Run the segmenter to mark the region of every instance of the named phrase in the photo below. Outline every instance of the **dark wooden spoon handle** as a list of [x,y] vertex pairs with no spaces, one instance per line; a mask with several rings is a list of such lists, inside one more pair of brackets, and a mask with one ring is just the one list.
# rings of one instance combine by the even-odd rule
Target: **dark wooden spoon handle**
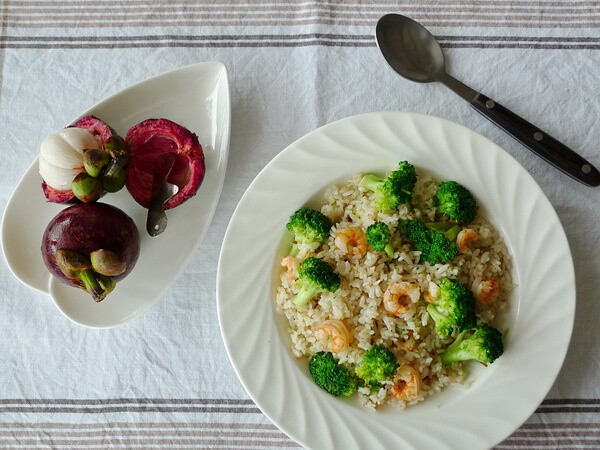
[[545,160],[563,172],[584,184],[595,187],[600,185],[600,172],[593,165],[562,143],[495,101],[480,93],[471,102],[472,107]]

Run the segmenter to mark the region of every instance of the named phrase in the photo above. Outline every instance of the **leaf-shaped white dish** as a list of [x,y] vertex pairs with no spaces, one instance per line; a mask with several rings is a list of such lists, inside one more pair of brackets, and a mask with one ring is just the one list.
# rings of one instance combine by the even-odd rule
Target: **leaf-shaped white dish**
[[[219,318],[226,347],[235,370],[252,399],[272,421],[297,442],[309,448],[377,449],[382,448],[489,448],[504,439],[530,416],[548,392],[564,360],[573,326],[575,299],[574,271],[568,243],[555,211],[534,180],[512,157],[486,138],[460,125],[438,118],[418,114],[389,112],[367,114],[340,120],[310,133],[288,147],[269,163],[248,188],[233,215],[222,246],[217,277],[217,295]],[[488,368],[474,364],[466,388],[448,388],[405,410],[388,408],[377,412],[366,410],[354,400],[335,398],[316,386],[308,373],[306,359],[297,361],[289,349],[285,318],[274,311],[274,288],[278,281],[276,261],[288,217],[324,187],[360,172],[392,170],[401,160],[407,160],[441,180],[453,179],[467,186],[477,197],[486,216],[502,233],[513,258],[513,279],[517,286],[511,296],[511,309],[504,321],[509,330],[504,355]]]
[[58,307],[68,318],[81,325],[100,328],[117,326],[137,317],[158,300],[183,269],[201,242],[211,222],[221,191],[225,175],[230,137],[230,96],[227,72],[223,63],[215,61],[186,66],[149,79],[127,88],[96,105],[80,116],[95,115],[124,136],[129,128],[148,118],[167,118],[186,127],[197,134],[205,155],[206,175],[196,195],[176,208],[167,211],[168,223],[166,231],[153,239],[145,232],[147,210],[136,203],[125,188],[115,194],[108,194],[100,201],[117,206],[132,218],[140,231],[141,249],[138,261],[134,269],[102,303],[96,303],[83,291],[63,284],[49,274],[42,261],[40,249],[42,235],[49,221],[66,206],[47,202],[42,192],[37,158],[29,168],[19,183],[5,210],[2,223],[2,244],[6,260],[14,275],[28,286],[50,294]]

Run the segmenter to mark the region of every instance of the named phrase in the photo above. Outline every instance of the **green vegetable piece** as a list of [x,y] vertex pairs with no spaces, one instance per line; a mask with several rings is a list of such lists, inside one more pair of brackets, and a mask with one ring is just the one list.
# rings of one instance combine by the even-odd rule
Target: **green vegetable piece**
[[100,149],[84,149],[82,155],[83,163],[85,171],[92,177],[97,178],[108,163],[109,163],[110,157],[108,153]]
[[102,185],[105,191],[113,193],[118,191],[125,185],[126,177],[126,173],[124,169],[120,169],[110,174],[109,175],[108,171],[102,175]]
[[357,390],[357,382],[346,367],[340,364],[338,360],[334,357],[332,353],[326,352],[319,352],[312,355],[309,361],[309,371],[316,384],[334,396],[350,396]]
[[476,301],[471,291],[466,286],[456,281],[445,277],[440,284],[439,294],[435,302],[431,303],[427,306],[427,311],[435,323],[435,328],[438,335],[444,338],[451,336],[454,331],[462,332],[472,328],[476,325],[477,320],[475,312],[475,307]]
[[103,192],[101,182],[84,171],[76,176],[71,185],[71,189],[74,195],[81,201],[85,203],[89,203],[97,201],[101,196]]
[[369,385],[373,385],[379,383],[388,379],[395,374],[400,366],[395,355],[387,349],[379,345],[375,345],[366,352],[363,358],[362,364],[356,367],[355,371],[356,375],[366,381]]
[[314,257],[309,257],[300,263],[298,271],[298,278],[295,284],[299,287],[299,291],[294,300],[294,303],[299,306],[305,305],[311,301],[316,295],[327,291],[332,292],[336,291],[339,287],[340,281],[339,275],[335,273],[331,265],[325,261]]
[[425,224],[430,230],[434,230],[443,234],[450,240],[455,241],[456,237],[457,237],[461,230],[460,226],[454,223],[448,222],[430,222]]
[[404,161],[399,163],[399,168],[383,178],[373,174],[366,174],[360,181],[359,186],[374,192],[375,196],[375,207],[381,212],[388,212],[396,210],[400,204],[409,203],[412,199],[412,192],[416,183],[417,179],[416,171],[410,163]]
[[457,338],[442,354],[441,358],[443,364],[450,364],[456,362],[470,360],[474,360],[484,364],[488,364],[492,363],[503,354],[504,348],[500,331],[488,325],[481,325],[473,330],[464,331]]
[[430,229],[426,224],[419,220],[409,220],[402,226],[403,230],[415,249],[421,252],[421,260],[432,264],[445,263],[452,261],[460,251],[455,242],[447,237],[444,233]]
[[438,204],[437,208],[438,212],[446,215],[453,221],[466,224],[471,223],[477,215],[477,204],[475,199],[469,190],[460,184],[454,181],[447,181],[441,183],[436,195]]
[[390,258],[393,258],[394,254],[394,250],[391,241],[391,233],[389,228],[384,222],[375,222],[366,229],[366,238],[371,247],[376,251],[385,251]]
[[288,230],[294,233],[295,239],[298,243],[324,242],[328,239],[330,230],[332,225],[328,217],[316,210],[307,207],[303,207],[295,212],[290,218],[286,226]]

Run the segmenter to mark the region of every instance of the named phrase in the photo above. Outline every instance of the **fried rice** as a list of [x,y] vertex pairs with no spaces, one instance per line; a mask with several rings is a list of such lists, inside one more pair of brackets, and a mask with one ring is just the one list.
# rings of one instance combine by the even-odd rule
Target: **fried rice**
[[[334,355],[339,361],[352,370],[361,363],[366,350],[375,345],[383,346],[393,352],[401,365],[410,365],[418,371],[422,380],[417,395],[406,401],[400,400],[391,395],[394,381],[385,381],[375,390],[365,387],[359,388],[358,396],[363,405],[374,408],[387,403],[403,407],[417,403],[447,386],[464,382],[466,373],[464,363],[442,365],[440,355],[450,342],[436,335],[434,323],[427,312],[426,294],[432,283],[439,285],[444,278],[455,279],[474,290],[482,280],[494,280],[500,288],[500,294],[491,302],[477,302],[477,315],[479,322],[494,325],[500,316],[508,310],[510,292],[512,288],[510,255],[499,232],[480,212],[474,222],[468,225],[480,237],[448,264],[432,264],[420,262],[420,252],[413,250],[411,244],[394,231],[400,220],[417,219],[430,222],[436,219],[435,195],[440,182],[420,172],[411,204],[401,205],[394,213],[386,214],[377,211],[374,206],[374,193],[359,187],[361,173],[343,183],[330,186],[326,191],[320,209],[333,223],[330,239],[322,244],[298,244],[298,254],[294,257],[300,261],[309,256],[315,256],[329,262],[342,279],[338,290],[321,294],[308,305],[298,306],[293,302],[298,290],[292,270],[281,269],[276,295],[276,310],[287,318],[287,330],[291,339],[291,352],[298,358],[304,358],[321,351],[330,351],[328,342],[318,326],[326,320],[340,320],[346,325],[351,335],[350,345]],[[392,260],[383,252],[375,252],[370,247],[365,254],[349,255],[335,245],[334,238],[338,232],[350,227],[365,229],[376,221],[385,222],[392,231],[392,242],[395,252]],[[395,281],[405,281],[419,285],[421,300],[412,304],[407,312],[399,315],[390,314],[383,306],[383,296],[388,286]]]

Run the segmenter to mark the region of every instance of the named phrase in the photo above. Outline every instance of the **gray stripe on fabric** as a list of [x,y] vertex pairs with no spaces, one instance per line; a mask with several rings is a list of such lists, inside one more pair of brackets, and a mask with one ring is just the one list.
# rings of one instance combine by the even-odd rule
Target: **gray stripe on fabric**
[[[73,7],[82,7],[81,11],[54,9],[57,5],[49,2],[21,2],[14,4],[31,8],[17,9],[8,17],[10,25],[17,28],[31,28],[48,27],[59,28],[70,27],[82,23],[88,26],[100,28],[126,25],[132,27],[160,26],[233,25],[314,25],[318,24],[345,25],[369,25],[390,8],[387,4],[372,2],[368,4],[350,5],[346,3],[296,3],[279,2],[260,6],[249,4],[245,7],[253,9],[243,12],[234,4],[223,3],[223,9],[208,9],[205,3],[178,2],[184,9],[178,10],[172,4],[165,9],[143,2],[128,3],[129,8],[119,8],[119,3],[114,2],[115,9],[94,11],[105,16],[101,18],[93,16],[86,3],[76,2],[68,3]],[[523,26],[539,28],[555,27],[560,28],[600,27],[600,20],[589,17],[600,12],[589,9],[600,6],[593,2],[555,2],[544,4],[528,3],[538,9],[530,8],[530,12],[520,10],[510,11],[514,7],[522,7],[527,2],[521,2],[500,10],[483,8],[481,2],[467,2],[466,6],[453,4],[454,8],[451,13],[438,14],[445,11],[429,6],[422,6],[415,2],[402,2],[396,5],[414,7],[414,18],[423,22],[427,26],[454,26],[462,25],[494,27],[518,27]],[[381,5],[382,11],[363,9]],[[200,8],[207,12],[202,13],[194,12],[194,8]],[[146,7],[135,9],[131,5],[141,5]],[[574,6],[588,8],[577,11]],[[65,20],[67,15],[73,15],[71,19]],[[400,12],[412,14],[413,10]],[[565,11],[553,9],[565,7]],[[454,14],[455,10],[466,14]],[[51,7],[39,10],[40,6]],[[150,14],[139,14],[150,10]],[[52,20],[52,14],[56,15],[56,20]],[[31,14],[43,14],[38,17]],[[503,20],[498,20],[498,13]]]
[[[327,13],[380,15],[382,11],[389,11],[389,7],[383,5],[375,9],[363,5],[359,6],[344,5],[340,8],[323,6],[322,4],[310,5],[305,7],[294,4],[274,8],[263,5],[245,5],[232,4],[226,9],[218,9],[217,5],[156,5],[152,7],[152,13],[168,14],[172,15],[181,14],[198,13],[225,15],[233,15],[246,14],[252,16],[278,17],[277,14],[306,16],[312,14]],[[416,7],[403,7],[399,10],[404,14],[427,14],[429,18],[443,17],[447,14],[466,18],[503,16],[510,15],[516,17],[536,17],[567,15],[571,18],[581,15],[599,14],[600,10],[600,5],[583,9],[561,8],[522,8],[510,6],[490,9],[475,7],[433,7],[427,5]],[[91,7],[86,4],[78,5],[65,8],[63,4],[57,4],[51,8],[19,8],[12,5],[10,12],[16,16],[24,15],[65,16],[108,14],[118,11],[124,14],[135,15],[147,13],[149,6],[137,6],[129,4],[111,6],[101,3]]]
[[539,414],[562,413],[600,413],[600,407],[565,407],[549,408],[539,407],[535,412]]
[[186,413],[230,413],[253,414],[262,414],[258,408],[222,407],[192,407],[144,406],[132,406],[98,407],[99,408],[90,407],[63,407],[41,406],[37,407],[33,406],[7,406],[0,407],[0,413],[30,413],[45,414],[49,413],[72,414],[93,414],[114,413],[129,412],[133,413],[152,412],[156,412],[165,413],[169,412]]
[[[247,11],[243,13],[235,10],[203,12],[193,12],[188,10],[174,11],[156,11],[153,7],[150,11],[146,8],[142,14],[137,13],[127,14],[120,10],[113,10],[111,14],[98,18],[82,10],[68,15],[58,10],[55,14],[56,18],[68,20],[72,19],[72,23],[89,22],[101,20],[108,22],[120,22],[125,21],[129,18],[149,20],[162,19],[176,19],[183,18],[187,19],[216,20],[222,25],[234,24],[245,21],[251,22],[267,19],[290,19],[295,23],[296,19],[303,20],[316,20],[324,18],[337,19],[363,19],[376,20],[381,16],[384,10],[346,11],[338,11],[332,10],[324,11],[298,12],[286,10],[274,12],[265,12]],[[475,13],[465,14],[447,13],[443,14],[435,13],[430,14],[420,9],[412,17],[416,20],[435,20],[439,22],[460,21],[466,25],[473,21],[497,21],[500,16],[503,22],[517,21],[522,22],[579,22],[583,19],[594,20],[589,16],[599,15],[591,13],[581,17],[573,15],[566,11],[560,14],[547,14],[540,10],[537,14],[524,15],[507,13],[496,16],[485,13]],[[9,18],[11,25],[15,22],[35,22],[52,23],[53,14],[49,13],[39,16],[27,14],[15,14],[11,11]]]
[[11,44],[8,48],[15,49],[53,49],[57,48],[72,49],[102,49],[125,48],[216,48],[221,47],[225,48],[234,47],[257,48],[262,47],[296,47],[319,46],[352,47],[374,47],[376,43],[344,42],[320,41],[295,42],[252,43],[234,42],[230,43],[226,42],[188,43],[190,42],[174,43],[144,43],[120,44],[116,43],[100,44],[64,44],[56,45],[50,44],[46,45],[40,44]]
[[53,439],[48,437],[41,439],[29,439],[17,440],[10,443],[12,445],[28,446],[37,445],[68,446],[74,445],[83,446],[96,446],[117,445],[121,446],[128,445],[160,445],[165,446],[186,445],[191,446],[196,445],[200,445],[204,446],[209,445],[226,445],[229,447],[240,447],[245,448],[251,446],[276,447],[298,447],[298,444],[290,440],[285,441],[257,440],[253,439],[236,441],[216,438],[200,439],[178,439],[174,438],[170,439],[121,439],[115,438],[93,439]]
[[145,398],[124,398],[102,399],[16,399],[0,399],[0,405],[13,405],[17,404],[36,405],[103,405],[126,404],[181,405],[208,405],[212,404],[219,405],[254,405],[253,401],[249,399],[181,399]]
[[600,430],[576,431],[566,432],[562,430],[557,430],[553,428],[550,428],[544,431],[525,431],[517,430],[510,438],[550,438],[555,439],[562,438],[560,439],[569,438],[586,438],[591,437],[600,438]]
[[519,428],[522,430],[527,430],[550,429],[585,429],[596,428],[600,429],[600,423],[566,423],[558,422],[556,423],[524,424]]
[[[374,26],[376,22],[376,17],[368,20],[342,19],[320,19],[316,20],[310,19],[306,20],[300,19],[287,22],[268,19],[258,21],[246,22],[240,19],[230,21],[225,23],[221,21],[213,19],[209,22],[202,20],[190,20],[186,17],[181,19],[156,21],[140,20],[109,22],[86,22],[85,27],[102,28],[121,28],[125,26],[133,28],[144,27],[157,27],[170,26],[187,27],[202,26],[207,27],[220,26],[314,26],[318,25],[361,26]],[[500,21],[496,19],[471,21],[460,20],[446,21],[433,21],[426,18],[418,19],[423,25],[429,28],[436,27],[466,27],[507,28],[521,28],[525,27],[538,29],[549,28],[567,29],[572,28],[600,28],[600,20],[576,22],[557,21],[543,22],[516,22]],[[63,21],[59,22],[26,22],[10,23],[10,28],[31,29],[62,28],[72,28],[82,23],[75,21],[68,22]]]
[[[383,2],[379,0],[363,0],[359,2],[343,1],[344,2],[277,0],[263,0],[259,3],[266,7],[275,7],[280,6],[288,8],[299,7],[327,7],[356,8],[381,7],[385,8],[396,7],[417,7],[432,10],[451,7],[460,8],[494,9],[507,7],[496,0],[470,0],[460,1],[456,0],[446,1],[439,1],[434,5],[425,5],[419,0],[410,0],[391,2]],[[42,7],[62,8],[82,7],[127,6],[125,5],[152,7],[158,6],[153,2],[144,0],[130,0],[126,3],[116,0],[108,0],[94,5],[80,0],[70,1],[64,0],[59,3],[52,1],[31,1],[15,0],[12,6],[37,8]],[[508,8],[521,9],[528,8],[536,10],[543,8],[551,9],[564,8],[571,10],[575,8],[592,8],[598,6],[598,2],[586,0],[580,1],[547,1],[541,2],[534,0],[530,1],[510,2]],[[175,0],[168,5],[173,6],[191,6],[225,8],[229,9],[233,6],[243,6],[252,7],[256,5],[251,2],[217,2],[209,0],[202,1],[196,0]]]
[[51,429],[90,429],[135,428],[140,429],[175,428],[179,429],[196,428],[203,429],[207,428],[222,429],[227,429],[231,428],[244,429],[278,430],[277,426],[270,424],[252,424],[248,423],[204,422],[117,422],[95,423],[77,423],[55,422],[39,422],[35,423],[15,422],[10,423],[0,423],[0,429],[9,429],[13,428],[20,429],[36,428]]
[[[423,7],[403,7],[397,11],[405,15],[426,14],[430,17],[434,14],[451,14],[458,13],[461,17],[470,18],[502,17],[511,16],[517,18],[521,15],[534,14],[536,18],[562,14],[566,14],[574,20],[579,16],[600,15],[600,6],[582,9],[544,9],[509,7],[486,9],[482,9],[475,7],[433,7],[424,5]],[[100,5],[84,5],[64,8],[64,4],[58,4],[53,8],[35,8],[37,9],[11,7],[11,13],[17,16],[35,16],[42,15],[47,18],[54,16],[59,17],[84,16],[91,17],[95,15],[110,14],[118,11],[124,14],[139,16],[139,13],[148,13],[148,6],[134,6],[127,4],[122,4],[115,7]],[[252,15],[271,11],[275,13],[280,10],[260,5],[250,6],[236,5],[229,9],[217,9],[216,5],[196,6],[156,5],[152,10],[163,15],[187,14],[191,12],[198,13],[204,12],[221,15],[245,14]],[[334,11],[320,6],[312,6],[308,8],[299,8],[295,5],[290,5],[283,10],[289,14],[299,14],[311,11]],[[365,6],[350,7],[346,6],[343,10],[335,9],[341,12],[366,12],[370,14],[382,14],[391,10],[385,6],[377,10],[364,11]]]
[[43,437],[52,438],[90,438],[110,436],[129,437],[201,437],[215,437],[270,439],[287,439],[286,435],[278,431],[239,431],[217,430],[213,431],[207,430],[171,430],[171,432],[160,430],[155,431],[151,430],[130,429],[128,430],[76,431],[22,430],[16,430],[0,432],[0,443],[2,443],[2,438],[45,438]]
[[593,398],[593,399],[576,398],[572,399],[550,399],[543,401],[536,411],[536,413],[546,414],[549,413],[595,413],[600,412],[600,399]]
[[[115,36],[97,36],[93,35],[83,36],[6,36],[6,42],[65,42],[132,41],[161,41],[166,40],[189,41],[284,41],[316,39],[363,41],[373,41],[374,37],[370,35],[329,34],[325,33],[305,33],[303,34],[291,34],[287,35],[277,34],[270,35],[266,34],[256,35],[249,34],[233,35],[175,35],[171,34],[161,35]],[[457,41],[462,42],[466,41],[501,42],[543,42],[566,43],[600,43],[600,37],[561,37],[541,36],[537,37],[527,36],[486,36],[474,35],[470,36],[436,35],[437,41]]]
[[561,45],[561,44],[498,44],[478,43],[447,43],[441,47],[448,48],[459,48],[498,49],[535,49],[558,50],[596,50],[600,49],[600,45],[588,44],[578,44],[574,45],[568,44]]
[[4,72],[5,54],[7,46],[8,13],[9,4],[9,0],[2,0],[0,3],[0,102],[2,97],[2,92],[4,81]]
[[533,36],[483,36],[479,35],[465,36],[443,35],[437,35],[436,40],[465,41],[512,41],[535,42],[541,41],[542,42],[575,42],[579,43],[584,42],[600,42],[600,36],[596,37],[565,37],[559,36],[555,37],[549,36],[541,36],[537,37]]
[[260,35],[253,34],[227,35],[155,35],[121,36],[96,36],[92,35],[84,36],[7,36],[7,42],[40,42],[55,41],[60,42],[99,41],[134,41],[171,40],[184,40],[195,41],[202,40],[213,41],[236,40],[242,41],[263,40],[290,40],[313,39],[357,40],[374,40],[373,35],[358,35],[338,34],[316,33],[304,33],[306,34],[274,35],[268,35],[264,34]]
[[571,439],[558,441],[556,440],[533,440],[511,439],[509,438],[500,445],[494,448],[503,448],[522,447],[530,449],[535,447],[556,448],[574,448],[571,446],[575,446],[587,448],[597,448],[600,443],[600,440]]
[[543,402],[542,405],[563,405],[567,404],[574,405],[586,404],[595,405],[600,405],[600,399],[588,399],[579,398],[575,399],[548,399]]
[[[70,44],[8,44],[7,48],[16,49],[104,49],[127,48],[241,48],[259,48],[263,47],[276,48],[317,46],[334,47],[375,47],[376,43],[372,42],[317,41],[293,42],[201,42],[194,43],[188,42],[140,43]],[[572,50],[576,49],[595,50],[600,49],[600,44],[533,44],[473,43],[442,43],[442,48],[470,48],[493,49],[507,49]]]

